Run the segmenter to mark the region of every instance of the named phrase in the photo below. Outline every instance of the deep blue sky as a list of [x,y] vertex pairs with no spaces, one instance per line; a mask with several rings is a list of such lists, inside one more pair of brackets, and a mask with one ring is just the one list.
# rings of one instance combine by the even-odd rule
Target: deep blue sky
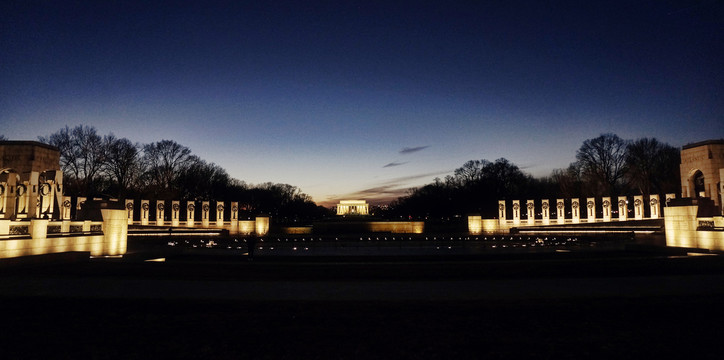
[[404,193],[405,189],[445,176],[468,160],[507,158],[533,175],[543,176],[574,161],[575,153],[584,140],[611,131],[624,138],[655,137],[674,146],[724,136],[724,1],[491,1],[439,2],[357,1],[243,2],[23,1],[5,0],[0,7],[0,133],[11,139],[32,139],[55,132],[63,126],[92,125],[102,134],[111,133],[143,143],[172,138],[203,158],[224,167],[233,177],[252,183],[271,181],[296,185],[320,203],[344,198],[387,198]]

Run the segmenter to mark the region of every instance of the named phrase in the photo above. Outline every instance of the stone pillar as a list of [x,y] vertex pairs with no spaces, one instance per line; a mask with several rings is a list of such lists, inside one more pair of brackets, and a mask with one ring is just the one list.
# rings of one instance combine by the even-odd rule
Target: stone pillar
[[521,225],[520,224],[521,212],[520,205],[520,201],[518,200],[513,200],[512,202],[513,216],[513,222],[515,226]]
[[565,200],[563,199],[557,199],[556,203],[557,219],[557,223],[560,224],[564,224],[565,222]]
[[124,210],[110,209],[101,209],[101,212],[103,220],[103,245],[99,253],[93,253],[90,255],[99,256],[112,256],[125,255],[127,248],[127,234],[128,226],[127,215]]
[[541,206],[542,214],[542,222],[545,226],[550,224],[550,209],[549,200],[545,199],[540,202],[542,202]]
[[0,219],[0,235],[9,235],[10,229],[10,224],[11,220],[7,219]]
[[668,206],[670,200],[675,199],[676,199],[676,194],[672,193],[669,193],[665,195],[666,199],[665,200],[665,205]]
[[202,226],[203,228],[207,228],[209,227],[209,223],[210,209],[209,201],[203,201],[202,204]]
[[230,233],[234,234],[238,232],[238,202],[231,202],[231,207],[230,228]]
[[53,190],[52,182],[44,182],[39,185],[38,193],[39,203],[37,208],[36,217],[38,218],[42,218],[53,219],[53,212],[54,196],[55,194]]
[[141,207],[140,211],[141,217],[140,216],[141,221],[141,225],[145,225],[144,226],[149,224],[149,217],[150,207],[149,200],[143,200],[142,198],[141,203]]
[[156,225],[159,226],[164,226],[165,222],[165,204],[164,200],[157,200],[156,205]]
[[27,217],[32,218],[39,218],[38,210],[39,186],[39,172],[33,171],[30,174],[29,180],[27,183],[27,192],[26,199],[27,207],[26,211]]
[[482,230],[482,219],[480,215],[472,215],[468,216],[468,228],[469,234],[473,235],[477,235],[481,234]]
[[499,210],[498,216],[499,218],[499,222],[501,226],[505,226],[507,223],[507,217],[505,200],[499,200],[498,210]]
[[186,209],[187,215],[187,226],[190,227],[194,227],[195,225],[195,205],[194,201],[187,201],[187,211]]
[[126,215],[127,219],[127,224],[129,225],[133,225],[134,206],[134,202],[133,199],[126,199],[125,202]]
[[3,210],[3,219],[14,219],[17,211],[16,207],[16,203],[17,181],[18,175],[15,173],[8,173],[7,181],[3,185],[4,187],[3,194],[0,198],[3,202],[2,204]]
[[635,220],[642,220],[644,216],[644,209],[643,196],[641,195],[637,195],[635,196],[634,197],[634,212]]
[[587,198],[586,208],[587,218],[587,222],[591,223],[596,221],[596,215],[595,198]]
[[45,219],[31,219],[29,229],[29,234],[32,239],[43,239],[47,237],[47,228],[49,220]]
[[70,196],[63,196],[63,199],[61,211],[61,219],[64,220],[70,220],[71,218],[71,209],[72,205]]
[[628,210],[627,197],[625,196],[619,196],[618,199],[618,208],[619,218],[618,216],[619,221],[627,221],[628,219]]
[[171,218],[171,225],[174,227],[178,227],[180,223],[180,202],[176,200],[172,200],[171,213],[172,211]]
[[269,217],[265,216],[257,216],[255,220],[255,227],[256,235],[259,236],[264,236],[268,234],[269,230],[269,225],[270,221]]
[[603,221],[606,222],[610,222],[612,217],[611,201],[611,197],[603,197],[602,200]]
[[657,194],[652,194],[654,195],[650,195],[649,203],[650,207],[650,218],[655,219],[656,219],[660,217],[660,210],[659,195]]
[[225,207],[223,201],[217,201],[216,212],[216,227],[219,228],[223,228],[224,224],[224,211]]
[[535,209],[534,200],[528,200],[527,203],[527,224],[531,226],[535,224]]
[[77,197],[76,200],[77,201],[76,206],[76,220],[84,220],[82,219],[78,219],[78,215],[80,214],[80,210],[81,210],[86,201],[86,197]]
[[575,198],[571,199],[571,205],[572,223],[580,223],[580,204],[579,199]]

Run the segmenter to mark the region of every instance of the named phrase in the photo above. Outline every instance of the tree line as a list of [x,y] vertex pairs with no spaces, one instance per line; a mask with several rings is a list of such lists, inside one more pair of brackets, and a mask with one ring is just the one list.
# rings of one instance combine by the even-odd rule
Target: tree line
[[585,140],[576,153],[576,160],[565,169],[555,169],[549,177],[535,178],[524,172],[516,165],[503,158],[494,161],[482,160],[470,160],[443,179],[436,178],[432,183],[409,190],[407,195],[399,198],[389,205],[389,215],[395,217],[442,218],[469,213],[479,213],[485,217],[497,217],[497,200],[510,199],[572,198],[648,194],[678,193],[680,189],[679,163],[680,159],[679,149],[653,138],[642,138],[635,140],[624,140],[614,134],[607,133],[592,139]]
[[145,144],[135,143],[125,138],[119,138],[111,134],[100,136],[94,127],[80,125],[72,128],[67,126],[45,137],[39,137],[39,141],[57,147],[60,151],[60,165],[64,175],[64,191],[66,195],[93,197],[166,199],[237,201],[242,212],[271,214],[276,217],[276,221],[292,221],[325,216],[328,210],[315,204],[309,196],[296,187],[288,184],[267,183],[252,185],[231,177],[222,167],[204,160],[193,154],[189,148],[171,140],[166,140]]

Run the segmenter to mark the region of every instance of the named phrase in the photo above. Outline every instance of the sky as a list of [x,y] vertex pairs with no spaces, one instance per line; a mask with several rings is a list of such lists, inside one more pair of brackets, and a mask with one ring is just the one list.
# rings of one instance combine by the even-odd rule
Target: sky
[[414,188],[450,174],[468,160],[506,158],[533,176],[549,176],[552,170],[569,166],[583,141],[610,132],[628,140],[651,136],[675,146],[724,136],[724,2],[720,1],[253,1],[4,1],[0,5],[0,133],[11,140],[30,140],[81,124],[95,127],[100,135],[112,133],[141,144],[170,139],[190,148],[193,153],[226,169],[230,176],[254,185],[265,182],[287,183],[298,187],[321,205],[331,205],[341,199],[365,199],[372,203],[388,202]]

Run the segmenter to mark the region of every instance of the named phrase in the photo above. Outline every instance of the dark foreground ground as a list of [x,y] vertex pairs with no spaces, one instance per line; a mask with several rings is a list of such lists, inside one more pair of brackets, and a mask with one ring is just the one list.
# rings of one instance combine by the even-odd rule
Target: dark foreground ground
[[720,359],[724,357],[724,260],[719,256],[675,257],[624,255],[578,257],[565,254],[557,256],[426,261],[381,259],[369,261],[333,259],[241,261],[237,258],[211,262],[197,259],[163,263],[133,263],[109,260],[44,266],[0,268],[0,306],[2,310],[0,352],[3,359],[251,358],[336,359],[414,358],[465,359],[530,358],[666,358],[679,357]]

